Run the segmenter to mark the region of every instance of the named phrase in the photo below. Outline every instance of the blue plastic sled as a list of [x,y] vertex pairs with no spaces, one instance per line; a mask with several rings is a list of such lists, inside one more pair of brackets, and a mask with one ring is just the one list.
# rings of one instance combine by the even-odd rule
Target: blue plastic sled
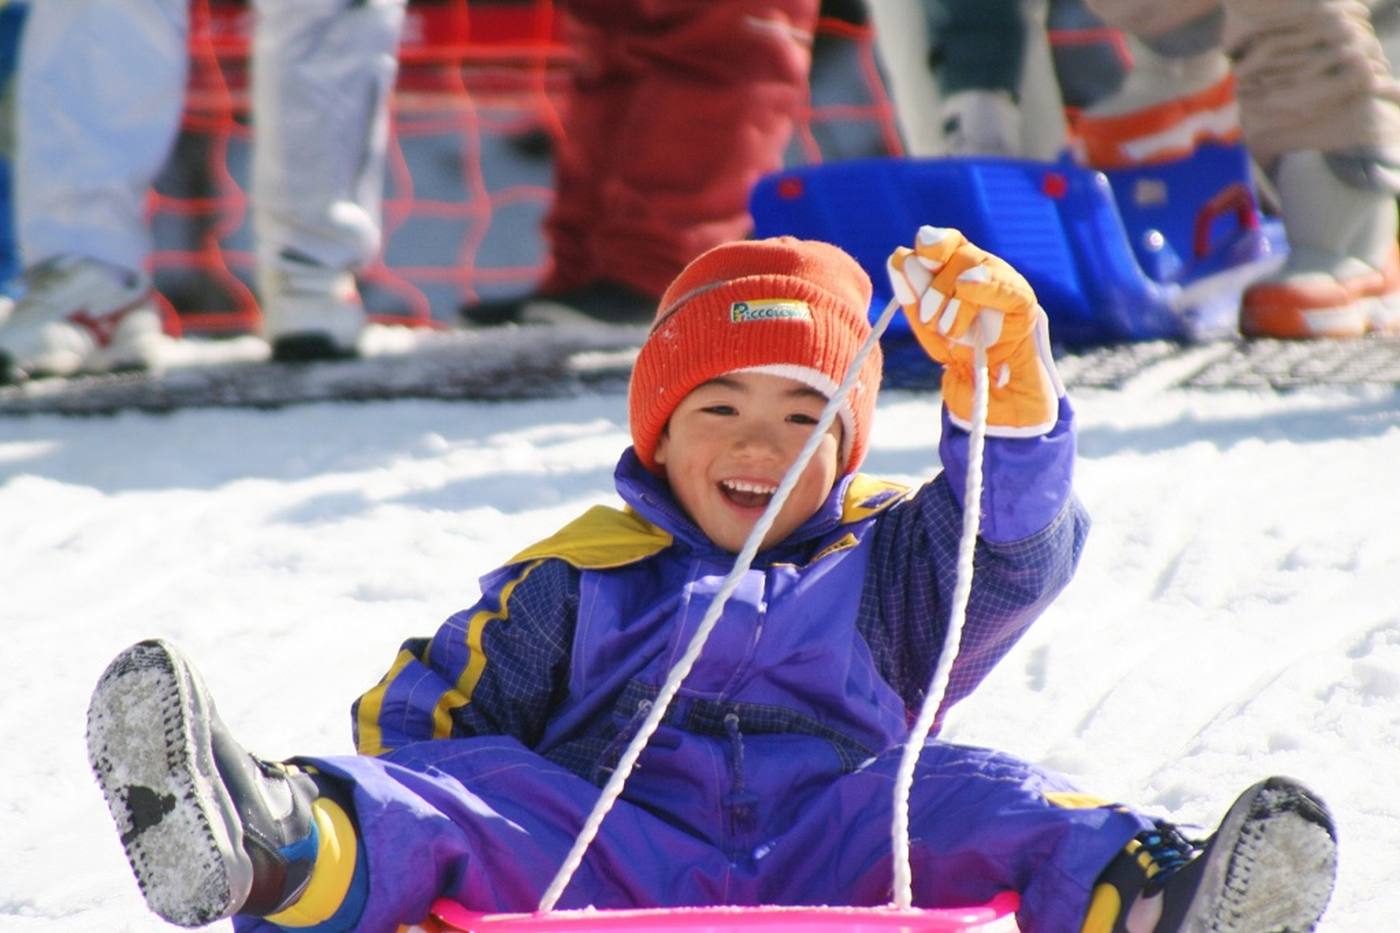
[[[757,184],[750,200],[757,236],[791,235],[837,243],[853,255],[871,275],[876,292],[873,310],[883,308],[890,296],[883,264],[894,247],[909,243],[920,224],[959,228],[976,244],[1007,259],[1027,277],[1047,312],[1056,344],[1079,346],[1152,339],[1203,340],[1236,334],[1239,298],[1246,285],[1280,265],[1288,252],[1281,224],[1258,213],[1246,155],[1240,147],[1204,146],[1186,160],[1107,174],[1071,164],[1000,158],[869,159],[813,165],[768,175]],[[898,316],[887,335],[889,341],[910,340],[907,324]]]

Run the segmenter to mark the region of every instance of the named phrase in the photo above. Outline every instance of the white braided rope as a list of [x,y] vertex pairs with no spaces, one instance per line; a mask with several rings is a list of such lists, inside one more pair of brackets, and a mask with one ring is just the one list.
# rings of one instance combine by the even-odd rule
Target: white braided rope
[[542,897],[537,910],[544,913],[553,909],[576,871],[606,816],[621,793],[628,777],[641,753],[660,724],[671,702],[696,661],[740,579],[749,569],[760,545],[801,474],[812,457],[858,378],[864,362],[880,338],[899,306],[896,300],[891,300],[874,323],[871,333],[856,353],[843,381],[827,402],[811,434],[748,536],[731,570],[722,582],[685,651],[670,671],[639,730],[627,746],[560,868]]
[[982,464],[985,441],[989,387],[985,347],[979,336],[973,347],[974,390],[961,537],[958,548],[956,580],[944,643],[918,715],[905,743],[896,777],[892,829],[894,884],[893,906],[904,910],[912,907],[912,875],[909,832],[909,802],[916,765],[947,689],[951,668],[960,646],[974,571],[973,561],[980,524],[982,488]]

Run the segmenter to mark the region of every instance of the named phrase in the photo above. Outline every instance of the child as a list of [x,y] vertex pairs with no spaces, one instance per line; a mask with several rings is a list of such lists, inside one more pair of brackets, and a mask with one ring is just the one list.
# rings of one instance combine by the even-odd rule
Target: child
[[[668,289],[632,377],[629,400],[632,441],[615,475],[626,510],[597,507],[485,577],[480,602],[449,619],[432,639],[408,640],[385,679],[354,705],[358,755],[267,762],[250,755],[229,735],[193,668],[166,642],[142,642],[119,655],[99,681],[89,713],[89,753],[148,904],[167,920],[193,926],[236,914],[239,929],[389,930],[421,919],[440,895],[480,910],[532,910],[563,859],[603,784],[868,332],[869,280],[850,257],[828,245],[785,238],[722,245],[694,260]],[[707,645],[561,900],[560,907],[731,904],[880,904],[889,901],[891,788],[910,709],[918,706],[942,647],[956,558],[971,401],[970,334],[982,335],[992,372],[982,533],[964,632],[944,707],[969,693],[1071,577],[1087,525],[1070,489],[1074,428],[1048,353],[1044,317],[1022,277],[951,231],[922,228],[915,248],[891,257],[891,278],[921,341],[944,364],[943,474],[913,493],[855,472],[866,452],[882,364],[874,353],[728,603]],[[1329,897],[1336,849],[1326,807],[1302,786],[1276,777],[1247,790],[1203,849],[1126,807],[1085,799],[1059,777],[995,751],[930,742],[910,795],[916,904],[961,905],[1016,890],[1022,930],[1311,929]]]

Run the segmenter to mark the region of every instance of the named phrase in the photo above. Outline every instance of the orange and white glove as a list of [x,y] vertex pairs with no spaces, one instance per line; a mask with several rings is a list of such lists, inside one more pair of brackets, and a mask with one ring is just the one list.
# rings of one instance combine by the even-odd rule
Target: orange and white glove
[[956,229],[921,226],[913,250],[900,246],[888,259],[887,270],[895,298],[902,304],[915,336],[927,353],[943,367],[942,398],[955,425],[970,429],[973,405],[973,347],[977,340],[985,347],[989,378],[987,435],[1005,437],[1035,437],[1049,432],[1058,418],[1058,399],[1065,394],[1051,355],[1047,317],[1023,276],[1002,259],[973,245]]

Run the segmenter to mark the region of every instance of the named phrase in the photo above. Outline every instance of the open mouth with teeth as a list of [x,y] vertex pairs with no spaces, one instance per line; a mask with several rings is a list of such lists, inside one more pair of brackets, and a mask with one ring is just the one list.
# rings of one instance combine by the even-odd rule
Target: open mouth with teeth
[[742,480],[723,480],[718,484],[722,495],[731,503],[745,509],[760,509],[766,507],[777,489],[776,485],[765,484]]

